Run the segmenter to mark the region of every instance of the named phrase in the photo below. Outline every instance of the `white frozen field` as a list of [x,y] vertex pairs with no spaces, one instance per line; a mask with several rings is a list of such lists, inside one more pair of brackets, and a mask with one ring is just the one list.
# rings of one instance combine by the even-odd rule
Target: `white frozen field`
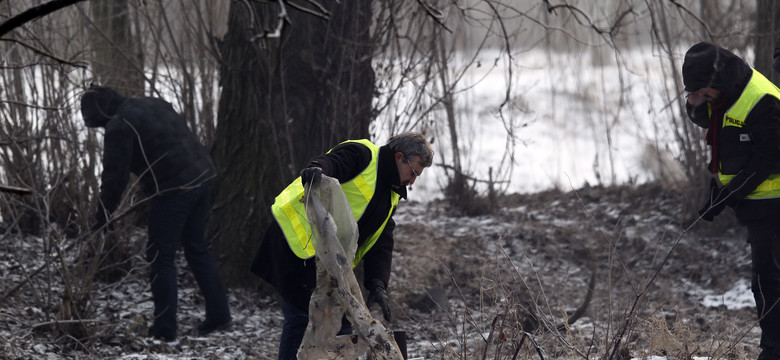
[[[555,188],[567,191],[585,185],[639,183],[651,180],[657,172],[649,171],[655,165],[641,162],[651,143],[659,150],[672,173],[681,173],[674,159],[679,153],[672,131],[676,123],[687,120],[681,110],[683,90],[674,85],[674,75],[678,77],[686,46],[674,53],[677,68],[672,69],[666,55],[651,47],[644,47],[618,53],[606,52],[605,66],[592,66],[591,53],[549,53],[544,50],[534,50],[514,55],[512,104],[505,107],[505,117],[513,123],[516,142],[507,148],[514,150],[514,165],[506,189],[508,193],[526,193]],[[479,59],[482,65],[471,70],[466,78],[472,83],[460,85],[461,92],[456,95],[456,111],[461,123],[459,131],[462,161],[469,174],[487,181],[490,167],[495,172],[507,150],[506,125],[496,113],[506,96],[506,63],[497,52],[483,52]],[[444,158],[452,164],[448,130],[439,127],[435,132],[436,159],[433,167],[425,170],[410,194],[410,200],[424,201],[441,197],[444,169],[436,165]],[[387,129],[381,129],[377,142],[381,144],[387,139]],[[443,117],[443,112],[439,111],[432,116]],[[383,123],[381,115],[378,124]]]

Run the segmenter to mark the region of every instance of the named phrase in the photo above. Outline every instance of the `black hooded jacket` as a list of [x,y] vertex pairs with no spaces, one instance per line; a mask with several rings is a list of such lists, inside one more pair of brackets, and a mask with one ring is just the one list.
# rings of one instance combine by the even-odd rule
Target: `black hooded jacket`
[[104,142],[103,169],[101,177],[100,198],[101,204],[96,215],[98,223],[104,222],[107,217],[115,211],[128,184],[131,172],[137,176],[142,189],[148,197],[168,190],[199,186],[215,176],[216,171],[206,149],[187,127],[185,121],[173,108],[171,104],[161,99],[148,97],[140,98],[126,98],[107,88],[92,87],[82,96],[82,112],[88,127],[105,127]]
[[780,219],[780,199],[744,200],[751,192],[771,174],[780,174],[780,100],[772,96],[765,96],[755,105],[748,115],[742,128],[734,127],[722,127],[723,116],[734,105],[753,75],[753,70],[744,60],[727,50],[708,43],[700,43],[691,48],[686,56],[683,66],[683,77],[687,91],[695,91],[703,87],[711,87],[721,92],[719,98],[709,103],[713,114],[709,116],[707,102],[697,107],[686,104],[689,118],[698,125],[708,129],[708,144],[713,148],[711,170],[717,170],[718,164],[725,174],[737,174],[727,185],[726,191],[734,193],[730,202],[735,208],[738,219],[743,222],[758,221],[772,217]]
[[[316,272],[315,259],[302,260],[293,253],[277,222],[273,221],[266,233],[252,264],[250,270],[273,286],[284,299],[299,309],[307,310],[310,298],[316,285]],[[368,237],[376,232],[385,220],[391,205],[390,193],[394,191],[406,199],[406,188],[400,184],[400,178],[394,157],[395,150],[383,145],[379,150],[378,165],[378,176],[375,194],[358,222],[358,244],[362,244]],[[307,167],[315,166],[323,169],[323,174],[336,178],[342,183],[353,179],[368,166],[371,159],[371,151],[360,143],[345,143],[336,147],[328,153],[312,159]],[[393,232],[396,224],[391,217],[377,241],[361,260],[364,272],[364,284],[369,284],[372,279],[381,280],[387,287],[390,276],[394,243]]]

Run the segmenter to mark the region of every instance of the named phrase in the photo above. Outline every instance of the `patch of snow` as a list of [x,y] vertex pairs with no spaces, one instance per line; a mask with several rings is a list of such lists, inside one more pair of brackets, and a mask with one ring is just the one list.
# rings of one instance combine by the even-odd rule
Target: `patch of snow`
[[715,294],[705,295],[701,301],[701,305],[709,307],[719,307],[724,306],[730,310],[737,310],[747,308],[754,308],[756,305],[751,288],[750,283],[746,279],[741,279],[734,284],[734,286],[723,294]]

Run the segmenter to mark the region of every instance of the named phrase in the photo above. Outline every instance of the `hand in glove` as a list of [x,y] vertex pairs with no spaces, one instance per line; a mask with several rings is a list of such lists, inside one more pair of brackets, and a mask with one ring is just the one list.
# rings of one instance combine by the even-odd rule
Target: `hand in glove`
[[371,305],[375,303],[379,304],[382,310],[383,316],[386,321],[391,321],[391,315],[389,303],[387,296],[385,284],[381,280],[377,279],[372,279],[369,285],[369,294],[366,305],[370,309]]
[[317,184],[321,179],[322,173],[322,169],[318,167],[309,167],[302,170],[300,174],[303,186],[308,183]]
[[727,205],[732,206],[734,201],[733,199],[731,190],[727,186],[719,187],[715,179],[712,179],[710,185],[710,193],[709,198],[702,209],[698,212],[705,221],[713,221],[714,217],[720,214]]

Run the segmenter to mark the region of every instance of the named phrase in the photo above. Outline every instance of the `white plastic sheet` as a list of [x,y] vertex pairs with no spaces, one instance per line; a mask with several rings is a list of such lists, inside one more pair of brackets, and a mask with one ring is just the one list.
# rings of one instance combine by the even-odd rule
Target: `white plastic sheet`
[[[357,281],[352,270],[352,265],[357,247],[357,224],[344,194],[337,180],[323,175],[320,182],[308,189],[303,199],[313,234],[313,244],[316,252],[317,278],[317,285],[309,306],[309,324],[298,354],[298,359],[355,359],[369,351],[378,359],[402,360],[402,355],[390,332],[384,327],[380,321],[372,317],[366,306]],[[345,314],[352,324],[354,335],[346,335],[336,336],[341,326],[341,319]]]

